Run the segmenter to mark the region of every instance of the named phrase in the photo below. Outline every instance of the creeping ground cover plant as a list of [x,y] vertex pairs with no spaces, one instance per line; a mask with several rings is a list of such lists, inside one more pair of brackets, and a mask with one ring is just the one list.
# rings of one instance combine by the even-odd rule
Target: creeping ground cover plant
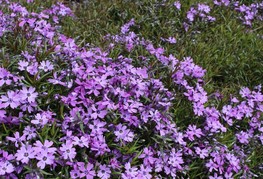
[[[66,35],[64,27],[66,22],[77,19],[72,10],[61,2],[53,2],[33,8],[35,3],[42,3],[32,0],[22,1],[0,0],[0,178],[24,178],[28,179],[43,178],[99,178],[103,179],[116,178],[130,179],[185,178],[199,178],[222,179],[263,177],[263,161],[260,157],[258,163],[252,164],[251,159],[257,155],[262,155],[263,135],[263,99],[262,88],[260,84],[252,88],[244,87],[224,100],[221,94],[214,89],[212,93],[205,88],[207,83],[205,76],[208,71],[195,63],[192,57],[186,56],[179,59],[163,45],[155,43],[138,32],[139,26],[135,19],[131,19],[121,26],[118,33],[105,35],[103,39],[105,43],[103,48],[91,44],[79,45],[77,40]],[[246,4],[236,1],[214,1],[212,6],[205,3],[198,3],[190,7],[181,23],[181,30],[187,32],[194,29],[194,34],[198,33],[198,23],[205,27],[207,24],[216,23],[217,18],[210,14],[213,8],[227,8],[237,14],[237,20],[249,30],[255,23],[262,22],[263,2]],[[162,42],[172,45],[179,43],[174,36],[160,38]],[[183,5],[178,1],[171,3],[175,11],[180,11]],[[178,114],[183,107],[185,118],[181,119]]]

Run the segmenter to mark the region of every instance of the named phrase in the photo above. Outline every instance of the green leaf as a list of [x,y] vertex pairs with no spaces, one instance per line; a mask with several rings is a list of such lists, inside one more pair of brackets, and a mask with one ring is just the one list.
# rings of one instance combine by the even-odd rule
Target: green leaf
[[40,173],[46,175],[51,176],[54,175],[43,170],[40,170]]

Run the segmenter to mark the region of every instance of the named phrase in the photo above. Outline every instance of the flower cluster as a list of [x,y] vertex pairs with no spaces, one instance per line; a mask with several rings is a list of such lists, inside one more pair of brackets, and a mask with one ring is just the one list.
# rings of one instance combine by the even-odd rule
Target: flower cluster
[[202,18],[200,19],[208,21],[212,22],[215,21],[215,18],[209,15],[209,13],[211,10],[212,9],[208,6],[210,5],[202,4],[201,3],[196,6],[198,7],[191,7],[189,11],[187,13],[187,18],[189,22],[193,22],[197,17]]
[[[212,5],[205,4],[203,3],[199,3],[195,6],[190,7],[186,15],[186,22],[184,22],[184,27],[187,32],[189,28],[189,27],[196,22],[200,21],[206,23],[208,23],[216,21],[216,19],[211,13],[216,6],[221,6],[228,7],[231,9],[236,11],[238,15],[238,19],[240,19],[243,23],[243,24],[249,26],[247,27],[252,27],[255,20],[261,21],[263,20],[262,13],[263,7],[263,3],[261,2],[256,3],[252,3],[249,5],[244,4],[239,1],[219,0],[214,0]],[[180,2],[176,1],[174,4],[177,8],[180,7]]]
[[263,7],[263,2],[258,2],[252,3],[249,5],[244,4],[239,1],[233,1],[225,0],[217,1],[219,0],[214,0],[214,5],[219,6],[225,6],[230,7],[239,13],[239,18],[243,23],[244,24],[250,27],[252,27],[254,19],[255,20],[257,20],[262,21],[263,19],[262,13]]
[[210,23],[215,21],[217,19],[214,16],[210,15],[211,11],[211,7],[208,5],[203,3],[199,3],[195,6],[192,6],[187,12],[186,17],[186,21],[184,23],[184,27],[185,31],[188,31],[191,26],[196,23],[201,22],[206,23],[204,24]]
[[235,3],[235,10],[239,12],[241,14],[240,17],[240,18],[243,22],[243,24],[244,24],[251,27],[252,26],[252,22],[256,19],[260,20],[261,22],[263,19],[262,11],[263,9],[263,2],[259,3],[253,3],[249,5],[241,4],[237,3]]
[[[191,57],[186,57],[180,60],[173,55],[167,53],[163,47],[157,47],[150,41],[146,40],[129,29],[136,24],[134,19],[122,26],[120,34],[104,37],[111,43],[106,50],[96,47],[88,48],[78,46],[73,39],[64,35],[61,30],[61,20],[66,16],[73,16],[72,11],[61,3],[52,6],[39,12],[31,12],[19,3],[10,2],[6,0],[0,0],[1,5],[0,14],[0,35],[3,40],[0,44],[13,51],[3,52],[10,58],[5,62],[1,62],[0,75],[0,119],[2,132],[0,144],[0,176],[6,178],[17,178],[21,176],[27,178],[42,178],[52,176],[68,178],[93,178],[98,177],[104,179],[121,177],[126,179],[135,178],[175,178],[179,176],[185,176],[191,165],[200,160],[209,178],[232,178],[237,174],[248,178],[252,176],[247,161],[252,149],[263,146],[263,123],[260,118],[263,111],[263,96],[260,85],[253,90],[243,87],[239,96],[234,97],[220,108],[215,107],[205,88],[204,78],[206,70],[195,64]],[[181,126],[176,123],[176,104],[179,95],[190,105],[189,112],[193,112],[194,118],[185,126]],[[197,17],[211,21],[216,20],[208,13],[212,10],[207,4],[199,4],[189,10],[186,17],[190,23]],[[126,52],[131,52],[138,48],[143,49],[145,55],[135,58],[124,53],[114,56],[110,53],[119,48]],[[226,135],[230,130],[235,132],[232,138],[233,144],[227,145],[220,142],[220,137]],[[165,76],[157,76],[156,67],[165,70]],[[9,39],[15,39],[15,46],[5,42]],[[174,5],[179,11],[181,6],[178,1]],[[21,50],[14,47],[19,45],[24,47]],[[170,85],[164,80],[169,77]],[[174,43],[172,36],[169,40]]]

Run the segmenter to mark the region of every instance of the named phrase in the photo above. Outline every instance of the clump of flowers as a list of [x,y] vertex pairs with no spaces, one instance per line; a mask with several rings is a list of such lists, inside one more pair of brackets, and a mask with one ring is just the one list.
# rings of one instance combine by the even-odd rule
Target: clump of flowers
[[248,26],[252,27],[252,25],[253,21],[257,19],[261,21],[263,20],[262,9],[263,11],[263,2],[259,3],[253,3],[249,5],[241,4],[238,2],[236,2],[235,5],[235,10],[239,12],[240,14],[240,19],[244,22],[242,23]]
[[239,17],[238,17],[243,23],[245,25],[249,27],[252,27],[253,25],[253,21],[257,20],[262,21],[263,19],[262,14],[263,6],[263,2],[255,2],[248,5],[249,4],[243,4],[242,2],[238,1],[220,0],[221,1],[215,0],[214,1],[214,5],[219,6],[223,6],[230,7],[235,10],[238,14]]
[[217,19],[211,15],[210,16],[211,7],[208,5],[203,3],[199,3],[195,6],[193,6],[187,11],[186,18],[186,22],[184,22],[184,27],[185,31],[188,31],[189,27],[199,21],[199,22],[208,23],[214,22]]
[[[100,178],[104,179],[113,178],[175,178],[181,176],[187,176],[190,166],[196,161],[201,161],[207,175],[211,178],[232,178],[236,173],[248,178],[252,176],[247,164],[247,160],[251,152],[250,148],[262,147],[263,142],[263,125],[261,119],[263,96],[260,85],[253,90],[243,87],[239,96],[233,98],[220,109],[215,107],[204,88],[204,77],[206,70],[195,64],[191,57],[186,57],[180,60],[171,54],[167,54],[163,47],[155,47],[153,43],[132,32],[130,28],[136,24],[133,19],[122,27],[120,33],[116,35],[108,35],[106,39],[112,42],[106,51],[97,47],[87,48],[78,46],[73,39],[66,36],[61,32],[60,22],[64,17],[73,15],[70,9],[59,3],[39,12],[30,12],[20,4],[3,0],[1,8],[0,35],[2,39],[15,39],[16,44],[25,47],[17,50],[12,44],[6,44],[1,39],[0,44],[13,51],[7,51],[9,59],[1,64],[0,73],[0,115],[1,129],[5,133],[1,136],[0,151],[0,176],[7,178],[17,178],[21,176],[27,178],[59,177],[63,178]],[[194,117],[201,121],[199,125],[193,120],[188,126],[179,126],[176,122],[173,110],[179,94],[190,104]],[[208,5],[198,4],[197,9],[193,8],[186,14],[190,23],[197,16],[213,21],[215,20],[208,15],[211,9]],[[138,60],[124,53],[112,58],[111,53],[118,46],[131,52],[138,47],[142,48],[147,55],[143,56]],[[230,129],[235,132],[233,145],[228,146],[220,142],[220,137],[226,134]],[[165,77],[157,77],[155,66],[165,69]],[[170,86],[165,82],[165,78],[169,78],[171,82]],[[175,6],[180,11],[180,3],[176,1]]]

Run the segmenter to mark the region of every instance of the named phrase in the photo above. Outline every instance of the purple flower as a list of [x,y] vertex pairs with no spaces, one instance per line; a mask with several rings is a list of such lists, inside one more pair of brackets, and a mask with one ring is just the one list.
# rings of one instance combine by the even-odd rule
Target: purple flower
[[31,145],[25,145],[23,144],[20,149],[21,150],[17,150],[17,153],[15,155],[17,160],[22,162],[23,163],[27,164],[31,158],[32,159],[35,158],[34,150],[33,149]]
[[33,171],[31,172],[27,174],[26,173],[25,179],[36,179],[36,178],[40,179],[44,179],[42,174],[39,173],[41,172],[34,171],[36,172]]
[[40,169],[44,169],[46,165],[50,165],[54,163],[54,161],[55,157],[51,154],[46,152],[43,152],[39,153],[37,156],[36,154],[36,159],[39,160],[37,164],[37,165]]
[[213,176],[209,176],[209,179],[223,179],[223,177],[222,176],[218,176],[218,174],[216,172]]
[[34,143],[34,148],[33,146],[35,154],[37,155],[41,153],[55,154],[57,150],[55,147],[50,147],[54,144],[53,143],[52,141],[45,140],[43,145],[39,140]]
[[230,173],[226,172],[224,175],[225,179],[234,179],[233,174],[232,172],[228,172]]
[[182,153],[178,151],[179,152],[175,152],[175,149],[173,148],[169,158],[168,163],[169,164],[177,169],[181,170],[182,168],[181,164],[185,163],[184,162],[182,157]]
[[146,168],[143,164],[142,166],[141,164],[140,169],[138,172],[137,178],[146,179],[152,179],[152,175],[149,173],[152,172],[152,168],[148,166]]
[[89,147],[90,137],[88,136],[89,137],[83,136],[80,137],[80,138],[76,136],[73,138],[73,142],[71,142],[75,145],[77,145],[81,147],[85,147],[84,146],[88,148]]
[[197,14],[196,10],[194,8],[190,8],[190,9],[187,13],[187,19],[191,22],[193,22],[196,14]]
[[103,122],[99,120],[94,120],[92,125],[91,123],[89,126],[89,128],[92,130],[91,133],[92,136],[101,135],[104,133],[102,132],[108,131],[104,128],[103,127],[108,123],[104,122]]
[[3,176],[7,174],[12,173],[15,169],[15,167],[8,161],[0,161],[0,176]]
[[205,13],[209,13],[211,9],[210,8],[208,5],[204,4],[198,4],[198,11],[205,12]]
[[8,141],[9,140],[13,142],[15,142],[15,146],[18,147],[19,145],[17,144],[19,144],[23,141],[25,141],[25,135],[22,135],[21,138],[19,132],[15,132],[14,135],[14,137],[10,137],[8,136],[6,137]]
[[99,177],[102,179],[109,179],[110,177],[111,172],[110,168],[109,168],[105,165],[100,165],[100,167],[98,168],[100,168],[97,175]]
[[33,127],[27,126],[24,128],[23,135],[24,136],[26,136],[26,139],[29,140],[34,138],[38,135],[34,132],[36,132],[36,129]]
[[179,11],[181,8],[181,3],[179,1],[175,1],[174,4],[174,5]]
[[105,140],[105,136],[101,135],[97,136],[96,136],[92,138],[91,146],[91,150],[94,151],[96,151],[96,156],[101,155],[102,155],[107,152],[110,152],[110,149],[109,149]]
[[39,112],[35,117],[35,119],[30,121],[32,122],[31,123],[36,125],[40,125],[43,126],[47,124],[49,120],[48,119],[45,114],[44,116],[42,113],[42,116]]
[[26,61],[21,60],[18,62],[19,68],[18,66],[19,70],[23,71],[26,70],[29,65],[30,64]]
[[55,68],[54,67],[51,63],[50,61],[42,61],[40,64],[39,69],[43,70],[45,72],[51,71]]
[[170,44],[175,44],[177,42],[175,38],[173,37],[169,37],[167,40],[167,42],[172,43]]
[[70,171],[70,175],[72,179],[75,179],[80,178],[80,172],[74,165],[74,169]]
[[114,132],[115,136],[116,134],[117,140],[117,141],[122,140],[126,141],[127,142],[132,142],[134,137],[134,133],[132,132],[128,129],[126,128],[128,127],[121,125],[123,124],[119,124],[116,126],[116,130]]
[[38,72],[38,62],[35,62],[33,63],[26,68],[28,69],[26,69],[28,73],[32,75],[36,75]]
[[126,163],[125,166],[125,173],[122,173],[122,178],[125,179],[129,179],[136,178],[136,177],[138,173],[138,169],[135,167],[131,167],[131,164],[130,163]]
[[232,154],[228,153],[227,155],[226,153],[226,158],[229,162],[231,167],[232,167],[233,171],[237,172],[240,171],[241,167],[240,165],[240,161],[237,157]]
[[211,158],[207,164],[206,162],[206,167],[209,168],[209,172],[212,172],[213,170],[217,171],[217,165]]
[[29,113],[31,113],[36,109],[37,105],[37,103],[35,102],[32,103],[26,102],[23,104],[22,104],[20,108],[22,109],[20,110],[27,111]]
[[16,158],[15,157],[13,154],[8,154],[8,152],[0,150],[0,154],[2,154],[2,159],[1,157],[0,161],[10,161]]
[[35,92],[35,88],[31,87],[30,87],[27,89],[26,87],[22,87],[24,88],[20,91],[21,93],[21,95],[20,96],[22,100],[26,100],[30,103],[36,102],[35,101],[35,100],[38,95],[38,94],[39,93]]
[[243,131],[239,132],[241,133],[236,134],[236,136],[240,143],[244,144],[248,144],[249,143],[249,139],[250,137],[248,133]]
[[194,140],[194,136],[197,136],[195,137],[200,138],[203,134],[201,130],[201,129],[196,128],[196,126],[194,125],[189,125],[189,126],[186,132],[186,136],[189,140],[193,141]]
[[94,165],[90,163],[86,164],[86,167],[85,164],[82,162],[78,162],[78,164],[79,168],[78,166],[80,173],[80,178],[86,177],[86,179],[93,179],[96,175],[95,171],[92,169],[94,169]]
[[85,83],[85,88],[90,90],[86,93],[91,94],[93,93],[95,96],[98,96],[100,93],[101,88],[102,90],[102,86],[98,84],[96,84],[98,83],[94,81],[96,80],[92,81],[89,81],[89,83]]
[[91,109],[89,109],[90,114],[91,112],[91,116],[93,119],[97,119],[98,117],[102,119],[106,116],[107,112],[106,110],[101,110],[96,108],[95,105],[92,105]]
[[4,110],[0,110],[0,123],[2,120],[3,119],[6,117],[6,111]]
[[143,161],[144,165],[149,165],[154,164],[155,160],[157,160],[153,157],[153,153],[151,149],[145,148],[144,149],[143,153],[137,158],[143,158]]
[[110,162],[110,166],[111,168],[117,170],[115,169],[120,169],[120,162],[114,157],[115,158],[111,158],[109,164]]
[[1,102],[2,102],[4,107],[7,108],[9,106],[13,109],[17,108],[20,104],[20,97],[17,92],[13,91],[8,91],[7,94],[7,96],[3,95],[1,96],[0,101]]
[[198,154],[199,155],[201,159],[206,159],[204,158],[208,157],[209,154],[207,149],[202,149],[198,147],[196,147],[195,150],[196,154]]
[[219,0],[221,1],[214,0],[214,4],[220,6],[223,4],[225,5],[223,6],[229,6],[230,2],[229,0]]
[[9,85],[12,83],[12,80],[9,78],[13,76],[5,69],[4,68],[0,68],[0,87],[4,85],[4,84]]
[[68,141],[65,142],[67,143],[62,144],[62,147],[60,147],[60,151],[62,151],[62,156],[65,160],[68,159],[71,161],[75,158],[76,154],[76,150],[77,149],[73,148],[73,146],[72,142]]

